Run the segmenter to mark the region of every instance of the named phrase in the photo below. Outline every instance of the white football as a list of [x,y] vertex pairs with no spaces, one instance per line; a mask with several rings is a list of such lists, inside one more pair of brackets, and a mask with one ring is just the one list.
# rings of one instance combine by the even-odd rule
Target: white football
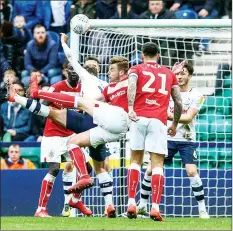
[[86,33],[89,29],[90,27],[90,23],[89,19],[86,15],[82,14],[78,14],[74,16],[71,20],[70,24],[71,30],[72,30],[77,34],[82,34]]

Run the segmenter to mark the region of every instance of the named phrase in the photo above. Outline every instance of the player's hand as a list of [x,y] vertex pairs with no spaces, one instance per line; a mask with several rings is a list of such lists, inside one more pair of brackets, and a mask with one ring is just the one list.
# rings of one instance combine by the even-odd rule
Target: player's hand
[[168,113],[168,120],[171,120],[172,121],[174,116],[173,115],[172,113]]
[[133,121],[135,121],[135,122],[139,120],[135,111],[133,110],[129,110],[128,114],[130,119]]
[[62,33],[60,33],[61,37],[61,43],[66,43],[67,42],[69,38],[66,34]]
[[173,124],[168,128],[168,135],[173,136],[177,135],[176,134],[176,129],[177,125],[175,123],[171,123]]
[[198,15],[199,17],[204,18],[207,16],[208,16],[209,12],[207,10],[203,9],[198,13]]
[[176,3],[172,5],[170,9],[172,11],[177,11],[179,9],[180,5],[180,3]]
[[172,72],[176,75],[180,73],[183,69],[184,65],[188,63],[188,61],[187,60],[183,60],[181,63],[177,62],[176,62],[172,68]]
[[11,134],[13,136],[17,135],[16,134],[16,131],[13,129],[8,129],[7,132]]

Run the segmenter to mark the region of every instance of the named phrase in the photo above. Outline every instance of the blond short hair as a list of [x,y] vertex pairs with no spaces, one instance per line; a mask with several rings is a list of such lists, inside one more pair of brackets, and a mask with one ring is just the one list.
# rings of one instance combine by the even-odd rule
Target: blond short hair
[[16,72],[12,70],[7,70],[4,72],[4,76],[8,74],[8,75],[12,75],[11,74],[15,76],[16,78]]
[[128,72],[129,66],[129,62],[127,58],[120,56],[116,56],[111,58],[109,63],[110,65],[115,64],[117,64],[119,71],[123,70],[126,74]]

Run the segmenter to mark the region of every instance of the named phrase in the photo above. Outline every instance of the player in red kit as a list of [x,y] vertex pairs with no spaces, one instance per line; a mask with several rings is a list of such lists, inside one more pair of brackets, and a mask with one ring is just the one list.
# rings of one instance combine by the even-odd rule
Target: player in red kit
[[131,163],[128,172],[128,198],[129,196],[127,215],[130,218],[137,218],[135,197],[140,174],[140,170],[143,159],[144,151],[150,152],[152,175],[152,179],[151,183],[152,191],[152,208],[149,216],[154,220],[163,221],[159,210],[159,206],[163,189],[164,180],[163,171],[163,164],[165,155],[167,155],[167,110],[171,94],[175,104],[174,119],[172,124],[168,131],[170,135],[174,136],[176,133],[176,128],[180,118],[182,110],[182,103],[176,77],[170,70],[163,66],[156,63],[155,60],[157,60],[159,55],[159,49],[157,45],[151,42],[143,44],[142,50],[144,63],[132,67],[129,71],[128,98],[128,102],[129,116],[132,121],[130,128]]
[[[81,191],[86,188],[91,187],[92,180],[86,171],[85,166],[81,157],[83,156],[81,147],[93,146],[94,147],[107,142],[117,141],[123,137],[129,128],[129,120],[127,112],[127,88],[128,80],[127,82],[128,60],[123,57],[114,57],[110,60],[109,75],[111,84],[105,88],[102,94],[95,97],[100,101],[92,100],[89,98],[69,96],[64,94],[43,92],[43,95],[38,88],[36,81],[31,82],[30,88],[31,90],[31,96],[35,98],[40,98],[61,104],[65,107],[76,108],[83,110],[93,117],[93,122],[98,125],[98,126],[87,131],[76,135],[70,138],[67,143],[69,152],[73,160],[78,159],[75,163],[78,167],[77,168],[82,176],[80,180],[72,187],[68,191],[72,193],[77,191]],[[87,78],[84,82],[88,82]],[[107,102],[107,103],[100,102],[102,101]]]
[[[48,118],[46,121],[44,132],[41,144],[41,162],[48,162],[49,167],[49,171],[43,180],[42,183],[39,201],[38,208],[34,216],[41,217],[49,217],[47,210],[47,203],[49,199],[56,177],[59,171],[61,160],[61,156],[65,157],[66,161],[71,161],[67,151],[66,143],[68,139],[74,135],[73,131],[67,129]],[[68,64],[68,79],[57,83],[51,86],[48,91],[51,92],[63,92],[67,94],[75,95],[79,95],[81,90],[81,86],[77,75],[70,64]],[[89,216],[93,213],[83,205],[81,201],[76,202],[80,210]],[[79,199],[81,195],[75,194],[71,198],[70,202],[77,198]],[[52,107],[59,109],[61,109],[60,105],[56,104],[51,104]],[[35,107],[38,105],[36,103],[32,103],[30,107]],[[73,202],[71,206],[77,207]]]

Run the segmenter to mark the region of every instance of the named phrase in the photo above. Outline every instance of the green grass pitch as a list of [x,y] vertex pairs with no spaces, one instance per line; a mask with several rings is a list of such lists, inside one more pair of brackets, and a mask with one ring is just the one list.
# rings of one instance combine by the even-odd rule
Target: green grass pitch
[[45,218],[23,217],[1,217],[1,230],[231,230],[231,218],[212,218],[208,220],[205,220],[197,218],[166,218],[164,222],[155,222],[150,219],[143,219],[141,218],[130,220],[127,218],[119,218],[113,219],[97,217],[67,218],[59,217]]

